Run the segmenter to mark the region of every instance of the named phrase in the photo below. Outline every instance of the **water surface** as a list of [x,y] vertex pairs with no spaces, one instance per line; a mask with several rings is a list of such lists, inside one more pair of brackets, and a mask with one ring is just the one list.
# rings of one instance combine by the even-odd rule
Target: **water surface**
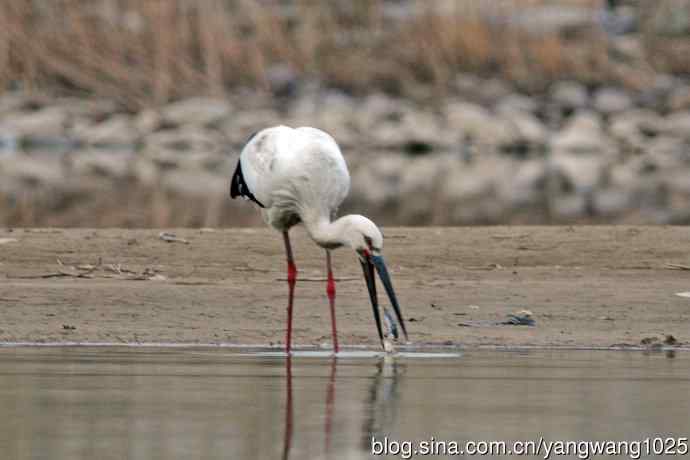
[[353,353],[334,359],[323,353],[302,353],[288,360],[280,354],[214,349],[98,348],[74,347],[52,348],[21,347],[0,349],[0,459],[273,459],[370,458],[371,440],[441,440],[463,442],[470,440],[528,440],[543,437],[548,440],[634,440],[652,436],[689,436],[690,427],[690,353],[657,353],[590,351],[468,352],[458,355],[409,354],[386,359],[375,353]]

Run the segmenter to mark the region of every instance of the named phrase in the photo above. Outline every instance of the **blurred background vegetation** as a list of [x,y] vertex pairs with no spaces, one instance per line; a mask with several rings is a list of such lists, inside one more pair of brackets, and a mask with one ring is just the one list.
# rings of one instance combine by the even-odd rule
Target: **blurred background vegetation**
[[690,223],[690,1],[684,0],[635,1],[595,0],[437,0],[310,1],[306,0],[8,0],[0,5],[0,218],[2,225],[126,226],[203,226],[256,224],[257,218],[247,204],[229,201],[226,188],[243,141],[255,130],[278,123],[326,128],[341,143],[353,173],[353,193],[345,205],[392,225],[591,222]]

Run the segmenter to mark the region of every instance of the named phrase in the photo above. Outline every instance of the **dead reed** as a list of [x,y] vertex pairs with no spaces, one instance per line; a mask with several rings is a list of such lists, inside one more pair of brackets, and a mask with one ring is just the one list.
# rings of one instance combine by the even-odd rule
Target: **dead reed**
[[[537,87],[559,78],[575,78],[589,82],[617,78],[617,69],[609,63],[604,35],[595,29],[573,37],[550,31],[535,33],[510,21],[518,13],[545,0],[461,0],[431,2],[410,0],[404,8],[393,9],[401,3],[381,0],[358,0],[350,2],[299,0],[288,2],[249,0],[206,0],[197,2],[182,0],[12,0],[0,3],[0,88],[12,87],[78,93],[112,98],[133,109],[193,94],[218,94],[241,84],[269,91],[274,89],[276,65],[297,77],[314,78],[353,92],[377,89],[411,95],[422,84],[444,94],[459,70],[502,76],[526,87]],[[593,8],[600,8],[601,0],[559,0],[559,4],[575,3]]]

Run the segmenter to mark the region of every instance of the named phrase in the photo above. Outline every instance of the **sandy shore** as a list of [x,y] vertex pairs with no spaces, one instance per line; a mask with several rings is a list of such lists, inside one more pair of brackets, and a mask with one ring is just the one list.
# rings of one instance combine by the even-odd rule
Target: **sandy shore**
[[[690,299],[675,294],[690,290],[690,271],[675,269],[666,264],[690,265],[690,231],[683,227],[486,227],[482,228],[386,228],[384,250],[408,325],[411,342],[418,345],[577,347],[639,346],[644,338],[654,337],[661,341],[670,334],[684,347],[690,343]],[[161,230],[0,229],[0,342],[150,342],[278,345],[284,340],[286,293],[282,240],[269,229],[171,230],[186,242],[165,242],[158,237]],[[300,229],[293,232],[299,276],[296,293],[295,342],[304,346],[330,343],[329,315],[325,291],[323,254]],[[343,248],[335,253],[338,325],[343,345],[377,345],[377,338],[366,291],[354,253]],[[512,312],[528,308],[536,321],[535,327],[499,325]]]

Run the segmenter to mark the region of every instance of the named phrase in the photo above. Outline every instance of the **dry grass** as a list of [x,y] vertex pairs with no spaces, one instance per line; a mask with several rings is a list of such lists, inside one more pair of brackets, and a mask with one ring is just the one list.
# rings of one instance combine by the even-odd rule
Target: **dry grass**
[[[204,93],[216,94],[241,84],[271,91],[275,82],[271,75],[277,64],[289,68],[300,77],[315,78],[354,92],[376,89],[409,94],[421,83],[444,93],[458,71],[464,70],[503,76],[527,86],[542,85],[555,78],[572,77],[588,80],[611,78],[604,38],[595,30],[585,36],[567,38],[554,33],[532,34],[527,30],[510,25],[504,19],[539,0],[522,0],[435,2],[411,1],[406,18],[390,19],[384,0],[346,2],[297,0],[290,2],[247,0],[206,0],[199,2],[176,0],[56,0],[49,2],[34,0],[13,0],[0,4],[0,87],[21,86],[27,88],[80,92],[113,98],[132,108],[161,103],[184,95]],[[564,2],[598,6],[599,0],[560,0]]]

